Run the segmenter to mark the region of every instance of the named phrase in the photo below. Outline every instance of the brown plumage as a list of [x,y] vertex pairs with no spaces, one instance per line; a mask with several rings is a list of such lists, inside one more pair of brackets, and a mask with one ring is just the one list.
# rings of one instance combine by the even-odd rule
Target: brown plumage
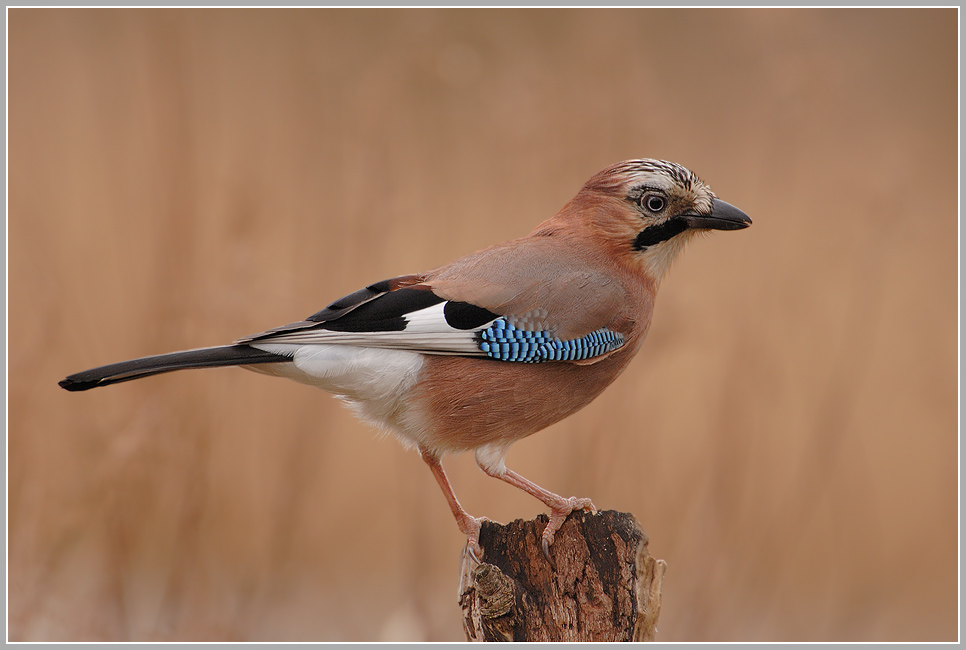
[[82,390],[183,368],[235,365],[317,386],[342,398],[363,419],[393,432],[403,443],[417,448],[438,481],[472,553],[479,558],[480,519],[468,515],[458,503],[439,460],[447,452],[473,451],[482,470],[532,494],[552,510],[543,537],[545,551],[570,511],[595,508],[589,499],[563,498],[536,485],[503,465],[509,445],[562,419],[588,404],[619,376],[639,350],[649,329],[656,293],[675,256],[697,231],[742,229],[752,223],[743,212],[719,200],[695,174],[675,163],[645,159],[621,162],[597,173],[556,215],[538,225],[530,235],[490,247],[433,270],[376,283],[336,301],[310,318],[241,339],[230,346],[175,353],[114,364],[72,375],[60,383],[67,390]]

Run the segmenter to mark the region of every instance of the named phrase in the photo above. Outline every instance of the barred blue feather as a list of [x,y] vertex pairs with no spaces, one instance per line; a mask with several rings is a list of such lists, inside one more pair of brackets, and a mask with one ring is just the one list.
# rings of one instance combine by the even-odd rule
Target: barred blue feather
[[563,341],[546,331],[531,331],[517,328],[500,317],[481,332],[480,350],[490,357],[498,360],[515,362],[536,363],[551,361],[578,361],[600,356],[617,349],[624,344],[624,337],[619,333],[603,328],[577,339]]

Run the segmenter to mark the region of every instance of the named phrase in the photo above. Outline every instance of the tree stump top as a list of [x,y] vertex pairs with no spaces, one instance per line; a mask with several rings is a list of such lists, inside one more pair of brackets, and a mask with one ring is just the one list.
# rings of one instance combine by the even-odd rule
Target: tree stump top
[[506,525],[485,521],[479,539],[484,552],[483,563],[478,564],[467,554],[463,561],[460,597],[467,639],[473,641],[632,641],[653,640],[660,603],[661,584],[667,563],[649,557],[647,548],[648,540],[633,515],[612,511],[591,514],[580,511],[572,513],[556,536],[550,551],[550,561],[542,554],[541,535],[548,520],[544,514],[531,521],[517,520]]

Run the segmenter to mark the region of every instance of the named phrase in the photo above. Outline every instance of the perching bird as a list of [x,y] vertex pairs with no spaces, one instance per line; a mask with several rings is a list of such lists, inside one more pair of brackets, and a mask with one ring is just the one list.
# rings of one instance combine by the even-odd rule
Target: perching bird
[[392,431],[405,445],[417,448],[439,484],[475,558],[483,557],[478,540],[482,520],[467,514],[458,501],[439,461],[444,453],[472,451],[482,471],[530,493],[551,509],[542,540],[545,554],[570,511],[596,509],[590,499],[558,496],[505,467],[504,459],[511,444],[568,416],[595,399],[626,367],[641,346],[648,331],[657,290],[674,257],[696,233],[711,230],[736,230],[752,224],[744,212],[716,198],[708,186],[689,170],[672,162],[645,159],[620,162],[595,174],[568,204],[527,236],[492,246],[430,271],[377,282],[336,301],[305,320],[240,339],[231,345],[198,349],[126,361],[74,374],[59,382],[64,389],[78,391],[186,368],[237,366],[317,386],[343,399],[363,420]]

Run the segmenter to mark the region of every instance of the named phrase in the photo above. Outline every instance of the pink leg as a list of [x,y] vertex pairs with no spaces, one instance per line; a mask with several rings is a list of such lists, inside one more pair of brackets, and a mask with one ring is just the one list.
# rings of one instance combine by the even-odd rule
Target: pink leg
[[553,542],[555,534],[561,527],[569,514],[575,510],[584,510],[596,514],[597,509],[589,498],[563,497],[548,491],[513,471],[503,467],[502,472],[498,469],[489,469],[481,463],[481,468],[489,475],[502,480],[527,492],[551,508],[549,521],[542,535],[542,543],[544,554],[549,560],[549,547]]
[[420,447],[419,452],[422,459],[426,462],[441,488],[455,518],[460,531],[467,536],[467,546],[471,554],[479,563],[482,559],[483,551],[479,544],[479,540],[482,518],[473,517],[464,510],[456,497],[438,457],[433,453]]

